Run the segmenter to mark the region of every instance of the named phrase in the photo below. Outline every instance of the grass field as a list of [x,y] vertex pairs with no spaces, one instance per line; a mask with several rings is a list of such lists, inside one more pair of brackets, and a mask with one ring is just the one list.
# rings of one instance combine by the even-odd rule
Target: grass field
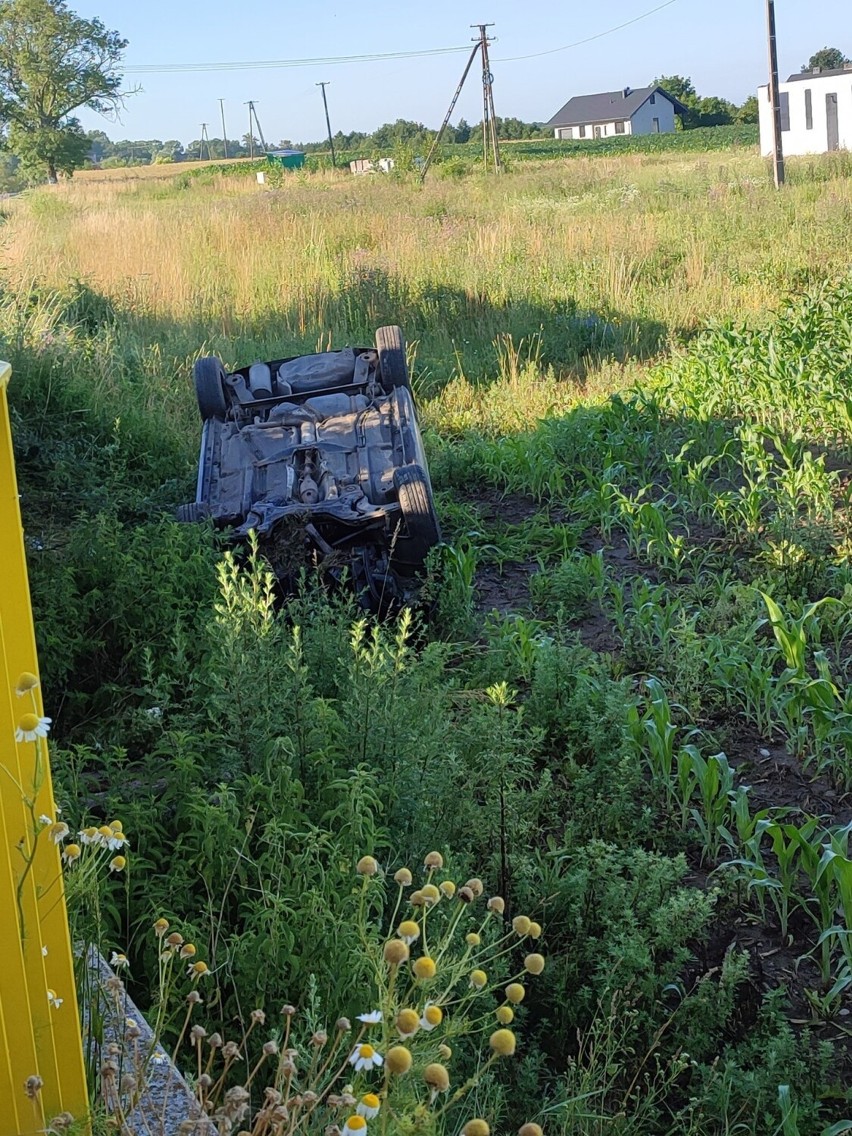
[[[428,918],[450,980],[405,994],[444,1004],[446,1023],[411,1042],[416,1075],[384,1085],[391,1133],[455,1134],[475,1115],[502,1132],[530,1120],[565,1136],[817,1136],[850,1130],[849,993],[852,989],[852,584],[848,488],[852,441],[852,178],[847,156],[792,164],[786,192],[773,191],[765,164],[747,148],[713,153],[643,153],[517,162],[505,177],[365,178],[318,171],[259,187],[251,174],[125,180],[86,178],[5,202],[0,337],[12,364],[15,437],[45,690],[64,814],[73,828],[120,816],[132,844],[125,876],[71,889],[75,935],[129,955],[132,992],[156,1015],[163,993],[153,920],[165,916],[209,964],[203,1021],[262,1061],[263,1027],[246,1040],[251,1009],[293,1003],[298,1046],[339,1017],[383,1006],[378,1048],[394,1044],[395,989],[382,978],[381,947],[397,894],[392,875],[437,848],[453,881],[479,876],[507,910],[542,923],[546,967],[514,1010],[519,1056],[485,1065],[478,1056],[503,997],[496,988],[524,971],[525,947],[508,924],[474,1013],[466,969],[480,956],[452,953],[457,903],[444,896]],[[377,324],[405,327],[446,542],[431,566],[423,610],[377,626],[309,579],[302,595],[275,602],[258,562],[229,560],[208,531],[172,523],[170,508],[192,496],[199,430],[189,374],[194,356],[215,351],[229,364],[370,340]],[[421,1086],[425,1063],[448,1062],[452,1087],[474,1085],[442,1109]],[[387,874],[363,899],[354,865],[374,855]],[[323,1104],[304,1130],[341,1120]],[[182,1019],[164,1017],[165,1037],[175,1043]],[[190,1044],[178,1048],[190,1073],[197,1062]],[[377,1082],[358,1072],[356,1094]]]

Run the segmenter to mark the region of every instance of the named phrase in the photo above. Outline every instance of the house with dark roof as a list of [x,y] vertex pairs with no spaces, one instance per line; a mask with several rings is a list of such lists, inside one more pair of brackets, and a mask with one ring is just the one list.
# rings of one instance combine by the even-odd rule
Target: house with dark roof
[[685,114],[687,109],[682,103],[659,86],[654,86],[633,90],[629,86],[619,91],[573,97],[545,124],[554,131],[554,136],[559,139],[590,139],[632,134],[668,133],[675,130],[676,115]]
[[[825,153],[842,149],[852,150],[852,63],[841,68],[808,71],[791,75],[786,82],[779,85],[783,152],[788,156]],[[761,86],[758,93],[761,150],[764,155],[771,155],[774,147],[774,126],[768,86]]]

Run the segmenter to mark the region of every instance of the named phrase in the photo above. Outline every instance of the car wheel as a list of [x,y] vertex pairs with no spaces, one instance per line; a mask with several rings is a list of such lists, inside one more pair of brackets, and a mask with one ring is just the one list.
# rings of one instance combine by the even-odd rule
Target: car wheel
[[226,371],[220,359],[214,356],[208,356],[197,359],[194,365],[193,374],[198,405],[202,420],[213,419],[225,420],[227,412],[227,404],[225,394],[225,385]]
[[405,341],[401,328],[396,325],[378,327],[375,337],[381,375],[385,389],[389,391],[395,388],[411,389],[410,378],[406,362]]
[[400,507],[405,526],[405,534],[398,537],[392,552],[392,563],[403,570],[414,571],[422,568],[429,552],[441,539],[440,529],[435,511],[431,487],[428,476],[421,466],[414,464],[398,468],[393,475]]

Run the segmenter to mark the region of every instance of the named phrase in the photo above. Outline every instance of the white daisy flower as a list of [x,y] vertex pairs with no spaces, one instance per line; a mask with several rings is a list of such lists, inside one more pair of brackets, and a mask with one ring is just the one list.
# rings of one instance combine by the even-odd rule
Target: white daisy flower
[[70,835],[70,829],[66,823],[58,821],[50,825],[49,832],[51,838],[55,844],[60,844],[66,837]]
[[341,1131],[341,1136],[366,1136],[367,1128],[366,1121],[363,1116],[357,1114],[349,1117],[346,1122]]
[[378,1114],[380,1110],[380,1098],[374,1093],[365,1093],[361,1098],[356,1108],[356,1112],[358,1116],[368,1120],[375,1118]]
[[430,1032],[440,1025],[443,1019],[443,1012],[439,1006],[431,1002],[427,1002],[420,1020],[420,1027],[425,1031]]
[[57,1009],[60,1008],[63,1003],[64,999],[58,997],[52,989],[48,989],[47,994],[48,1001],[51,1006]]
[[115,832],[113,836],[106,839],[107,847],[111,850],[118,850],[128,841],[122,832]]
[[28,713],[21,716],[15,734],[16,742],[32,742],[40,738],[45,738],[48,734],[53,719],[46,717],[40,717],[33,713]]
[[378,1009],[359,1015],[358,1016],[358,1020],[366,1024],[376,1024],[382,1021],[382,1011]]
[[41,814],[38,819],[39,823],[43,826],[48,826],[53,823],[52,819],[48,816],[44,814]]
[[48,953],[48,949],[46,945],[44,945],[41,949],[42,955],[43,957],[47,957]]
[[384,1060],[381,1054],[368,1044],[358,1044],[353,1050],[348,1060],[357,1072],[382,1066]]
[[110,958],[110,965],[115,969],[129,968],[129,961],[123,953],[113,951]]

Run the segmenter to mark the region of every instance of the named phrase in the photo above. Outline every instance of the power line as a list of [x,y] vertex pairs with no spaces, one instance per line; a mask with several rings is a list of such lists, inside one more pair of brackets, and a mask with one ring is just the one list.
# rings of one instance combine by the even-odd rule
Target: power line
[[[129,74],[143,74],[291,68],[373,62],[430,57],[461,53],[470,50],[467,45],[450,47],[383,53],[375,53],[344,56],[252,61],[232,61],[216,63],[189,63],[129,65],[122,70]],[[529,54],[496,59],[497,62],[511,62],[537,58],[573,49],[613,34],[647,18],[673,5],[679,0],[665,0],[665,2],[631,19],[593,35],[563,46]]]
[[498,59],[497,62],[510,62],[538,58],[568,50],[598,40],[632,25],[674,4],[678,0],[666,0],[666,2],[627,21],[599,33],[560,47],[550,49],[540,52]]
[[123,72],[137,74],[218,71],[260,69],[287,68],[394,60],[445,55],[468,51],[468,46],[451,47],[387,53],[379,53],[345,56],[274,60],[221,62],[215,63],[140,64],[125,67]]

